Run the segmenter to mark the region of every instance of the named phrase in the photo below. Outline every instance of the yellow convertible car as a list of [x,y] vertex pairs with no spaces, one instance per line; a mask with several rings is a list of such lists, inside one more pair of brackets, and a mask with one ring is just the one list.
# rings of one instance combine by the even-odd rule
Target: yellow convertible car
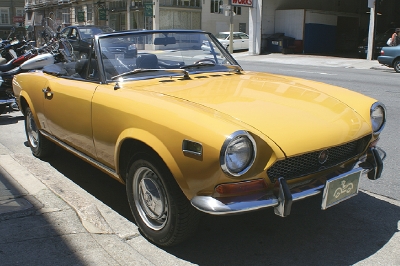
[[[381,176],[385,152],[376,146],[386,121],[386,109],[382,103],[349,90],[317,82],[291,77],[244,71],[212,34],[201,31],[182,30],[148,31],[144,30],[97,35],[93,41],[92,50],[87,58],[80,61],[50,65],[38,71],[16,75],[13,81],[13,89],[25,118],[26,135],[33,155],[42,158],[51,154],[56,143],[105,172],[125,185],[130,206],[135,220],[143,235],[159,246],[169,246],[179,243],[194,233],[201,213],[216,215],[238,214],[270,207],[280,216],[289,216],[293,202],[312,196],[320,197],[322,210],[358,194],[359,178],[377,179]],[[130,41],[137,50],[137,57],[128,57],[126,48],[117,49],[111,44]],[[211,51],[204,52],[200,46],[205,42],[211,43]]]

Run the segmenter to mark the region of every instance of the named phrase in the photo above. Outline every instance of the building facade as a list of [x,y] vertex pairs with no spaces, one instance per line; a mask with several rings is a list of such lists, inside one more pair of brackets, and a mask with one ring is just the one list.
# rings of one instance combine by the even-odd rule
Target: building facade
[[17,29],[15,35],[24,35],[24,29],[23,25],[25,17],[25,10],[24,8],[25,4],[25,0],[0,0],[0,38],[4,39],[8,37],[11,28],[14,27]]
[[[357,44],[368,34],[369,22],[370,18],[368,4],[370,0],[118,0],[28,0],[14,0],[0,0],[1,28],[8,29],[24,16],[24,27],[37,33],[44,24],[44,18],[50,18],[55,24],[65,26],[77,24],[102,25],[108,25],[116,30],[141,29],[200,29],[214,33],[222,31],[229,31],[232,24],[234,31],[241,31],[250,34],[250,53],[259,54],[267,50],[269,40],[274,34],[279,33],[295,39],[300,50],[307,53],[330,53],[334,51],[356,49]],[[377,31],[383,31],[389,29],[391,24],[400,26],[400,18],[397,14],[400,9],[400,0],[376,0],[377,8],[377,18],[376,25]],[[229,10],[230,3],[235,3]]]

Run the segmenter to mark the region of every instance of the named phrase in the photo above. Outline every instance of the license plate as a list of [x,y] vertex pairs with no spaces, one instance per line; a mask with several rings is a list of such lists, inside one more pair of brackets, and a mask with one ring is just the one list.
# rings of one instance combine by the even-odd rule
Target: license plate
[[272,41],[270,42],[274,45],[279,45],[279,42],[277,41]]
[[115,53],[115,59],[124,59],[124,54],[117,53],[116,55]]
[[324,210],[332,206],[350,198],[358,194],[359,182],[361,174],[361,170],[357,169],[349,173],[344,174],[332,179],[328,180],[326,184],[325,188],[323,192],[322,209]]

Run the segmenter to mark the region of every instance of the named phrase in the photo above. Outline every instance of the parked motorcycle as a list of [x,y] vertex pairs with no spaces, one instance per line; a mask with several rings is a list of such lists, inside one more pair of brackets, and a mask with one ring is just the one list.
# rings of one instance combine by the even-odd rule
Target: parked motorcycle
[[40,48],[32,48],[24,54],[15,59],[10,60],[10,62],[5,65],[0,65],[0,114],[4,113],[4,112],[8,106],[13,110],[18,110],[12,90],[12,80],[15,75],[21,73],[43,68],[45,66],[60,62],[70,62],[75,60],[71,44],[66,40],[60,37],[59,30],[60,32],[61,27],[57,27],[57,32],[52,34],[52,36],[44,46]]

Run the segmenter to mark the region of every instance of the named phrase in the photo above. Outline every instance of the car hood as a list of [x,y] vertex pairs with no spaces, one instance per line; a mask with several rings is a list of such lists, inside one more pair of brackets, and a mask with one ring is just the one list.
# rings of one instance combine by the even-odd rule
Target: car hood
[[[287,156],[309,151],[337,145],[356,139],[371,133],[370,125],[353,109],[333,96],[327,94],[326,91],[339,94],[344,89],[321,83],[313,83],[300,79],[255,72],[246,72],[246,74],[229,74],[225,73],[201,75],[191,75],[191,80],[166,80],[160,79],[158,85],[142,87],[146,90],[151,91],[199,104],[230,116],[235,120],[239,120],[249,126],[249,131],[259,131],[276,143]],[[362,95],[354,101],[362,101]],[[315,88],[310,86],[310,84],[316,84]]]

